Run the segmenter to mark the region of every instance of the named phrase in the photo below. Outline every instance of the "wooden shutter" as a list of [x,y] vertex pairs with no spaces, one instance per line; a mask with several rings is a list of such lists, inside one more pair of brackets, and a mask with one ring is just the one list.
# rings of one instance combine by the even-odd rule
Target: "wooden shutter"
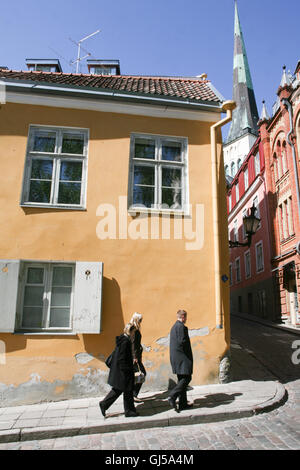
[[14,332],[17,306],[18,290],[19,280],[20,260],[0,260],[0,332]]
[[76,262],[74,294],[73,319],[73,331],[76,333],[86,333],[91,334],[100,333],[101,329],[102,292],[103,263],[99,262]]

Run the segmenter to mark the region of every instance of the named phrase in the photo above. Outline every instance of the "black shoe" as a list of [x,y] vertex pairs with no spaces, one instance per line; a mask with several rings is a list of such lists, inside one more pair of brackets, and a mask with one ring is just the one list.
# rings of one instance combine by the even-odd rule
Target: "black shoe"
[[106,417],[105,412],[106,414],[106,411],[103,404],[101,403],[103,402],[99,402],[99,406],[102,414],[104,418]]
[[179,405],[179,410],[185,410],[193,408],[193,404],[188,404],[188,403],[184,405]]
[[174,398],[169,396],[168,398],[168,402],[171,407],[176,411],[178,411],[177,408],[176,402]]
[[135,417],[139,416],[139,413],[135,411],[129,410],[131,411],[129,411],[125,413],[125,417]]

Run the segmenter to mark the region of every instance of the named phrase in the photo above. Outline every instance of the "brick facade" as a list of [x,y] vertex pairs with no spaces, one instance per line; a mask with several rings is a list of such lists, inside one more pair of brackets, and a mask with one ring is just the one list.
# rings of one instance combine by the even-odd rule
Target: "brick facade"
[[[233,311],[241,309],[248,313],[252,313],[242,303],[246,295],[249,299],[262,288],[265,305],[263,311],[253,311],[253,314],[264,316],[274,321],[280,321],[300,327],[300,316],[299,312],[300,298],[300,215],[299,177],[300,173],[299,156],[300,134],[300,87],[299,62],[293,79],[287,77],[284,70],[283,78],[277,93],[278,99],[272,118],[263,117],[259,122],[259,132],[260,136],[250,151],[242,167],[232,182],[228,192],[228,199],[231,195],[231,210],[228,210],[229,218],[229,236],[233,232],[234,221],[238,220],[241,225],[244,209],[249,207],[249,201],[254,194],[259,195],[259,209],[261,221],[261,226],[253,238],[250,253],[252,259],[252,253],[257,245],[258,238],[262,240],[264,259],[264,275],[256,271],[254,275],[248,278],[242,277],[243,272],[241,268],[241,280],[238,284],[234,278],[231,288],[231,301]],[[243,259],[248,248],[231,248],[230,261],[233,267],[237,256]],[[259,152],[260,170],[259,175],[255,169],[255,155]],[[247,167],[249,186],[245,191],[244,182],[244,175]],[[239,184],[239,202],[235,198],[237,184]],[[269,288],[273,289],[268,293]]]

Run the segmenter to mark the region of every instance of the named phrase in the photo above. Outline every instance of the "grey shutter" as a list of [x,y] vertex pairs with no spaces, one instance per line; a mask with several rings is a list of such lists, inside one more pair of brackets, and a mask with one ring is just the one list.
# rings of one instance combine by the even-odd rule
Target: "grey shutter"
[[15,328],[16,313],[17,307],[18,290],[19,280],[20,260],[0,260],[0,332],[14,332]]
[[101,329],[102,292],[103,263],[99,262],[76,262],[74,294],[73,317],[73,331],[76,333],[87,333],[91,334],[100,333]]

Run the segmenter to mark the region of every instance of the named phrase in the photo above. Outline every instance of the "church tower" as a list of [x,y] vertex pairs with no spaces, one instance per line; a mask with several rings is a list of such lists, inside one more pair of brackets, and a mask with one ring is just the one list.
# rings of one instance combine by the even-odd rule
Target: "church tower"
[[233,82],[233,99],[236,103],[237,107],[233,112],[232,121],[227,138],[223,146],[224,150],[224,158],[225,172],[227,176],[233,177],[237,172],[250,150],[258,135],[258,130],[257,123],[259,119],[252,81],[244,41],[239,18],[236,0],[235,1],[234,45]]

